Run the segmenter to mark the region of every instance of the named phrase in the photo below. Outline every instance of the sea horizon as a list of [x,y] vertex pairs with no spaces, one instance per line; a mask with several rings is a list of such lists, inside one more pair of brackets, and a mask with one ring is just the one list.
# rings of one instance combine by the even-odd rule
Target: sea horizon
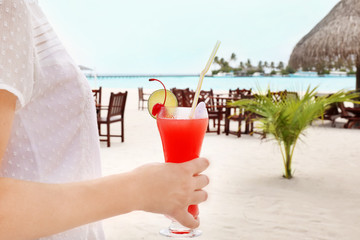
[[[353,76],[343,76],[339,77],[325,76],[298,77],[294,76],[267,76],[227,77],[206,76],[203,82],[202,89],[207,90],[213,89],[215,91],[227,91],[230,89],[242,88],[240,89],[266,90],[269,88],[273,91],[279,91],[283,90],[294,91],[304,91],[310,86],[311,88],[318,87],[318,92],[327,93],[332,93],[341,90],[351,91],[355,89],[356,78]],[[92,76],[87,76],[87,77],[92,88],[97,88],[101,86],[107,88],[111,88],[132,89],[142,87],[145,89],[158,89],[160,86],[152,82],[148,82],[149,78],[157,78],[161,80],[168,89],[173,88],[185,88],[196,89],[199,78],[199,75],[179,75],[161,74],[153,75],[149,74],[119,75],[107,75],[101,74],[96,77],[96,79]]]

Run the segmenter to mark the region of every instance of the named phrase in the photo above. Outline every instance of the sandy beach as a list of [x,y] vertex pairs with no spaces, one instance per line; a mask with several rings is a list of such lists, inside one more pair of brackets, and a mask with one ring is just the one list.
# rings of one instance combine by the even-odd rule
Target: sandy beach
[[[281,154],[275,141],[268,139],[262,140],[257,136],[244,135],[240,138],[223,134],[207,133],[204,140],[201,155],[208,158],[212,164],[206,172],[210,178],[211,184],[206,188],[209,194],[208,201],[200,205],[201,228],[203,235],[196,239],[217,240],[289,240],[356,240],[360,238],[360,141],[360,129],[342,129],[344,121],[338,120],[336,128],[330,127],[330,123],[318,121],[308,128],[295,150],[293,161],[294,178],[290,180],[282,178],[283,168]],[[129,93],[125,113],[125,142],[121,143],[119,138],[113,138],[111,142],[112,146],[107,148],[105,142],[101,143],[103,174],[108,175],[130,170],[140,165],[152,162],[163,162],[163,155],[160,137],[156,125],[156,121],[148,114],[147,110],[137,111],[138,100],[137,89],[127,89]],[[104,227],[108,240],[167,239],[158,234],[160,229],[168,226],[169,221],[165,216],[141,212],[133,212],[128,214],[104,220]],[[106,105],[110,91],[122,91],[126,89],[104,89],[102,101]],[[117,124],[112,124],[112,131],[116,132],[121,127]]]

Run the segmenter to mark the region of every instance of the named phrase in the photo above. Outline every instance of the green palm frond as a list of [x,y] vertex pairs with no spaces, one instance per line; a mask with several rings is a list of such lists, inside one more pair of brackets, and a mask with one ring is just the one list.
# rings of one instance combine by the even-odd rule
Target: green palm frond
[[260,116],[259,120],[261,123],[260,127],[264,132],[273,135],[279,144],[283,157],[285,169],[285,178],[291,178],[291,165],[292,155],[297,141],[311,122],[321,117],[331,104],[345,101],[356,102],[352,100],[360,95],[344,91],[340,91],[329,96],[324,96],[316,97],[317,86],[311,90],[309,86],[303,96],[299,98],[292,97],[284,98],[280,101],[274,101],[269,89],[267,94],[262,94],[256,95],[254,99],[246,99],[237,101],[229,104],[229,105],[241,107]]

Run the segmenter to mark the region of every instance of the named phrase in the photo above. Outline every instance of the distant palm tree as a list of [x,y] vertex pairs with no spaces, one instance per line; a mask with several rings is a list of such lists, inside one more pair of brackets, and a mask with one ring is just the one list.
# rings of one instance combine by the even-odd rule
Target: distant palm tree
[[277,69],[281,70],[284,69],[284,63],[281,61],[280,61],[277,67]]
[[221,58],[219,61],[219,63],[221,67],[224,66],[225,62],[224,58]]
[[248,59],[246,63],[246,67],[248,68],[252,68],[252,65],[250,59]]
[[220,65],[219,57],[217,56],[215,56],[214,61],[213,65],[214,64],[218,64],[216,65],[220,66],[221,69],[221,63]]
[[275,66],[274,62],[271,62],[270,66],[273,70],[275,67]]
[[239,66],[242,70],[243,69],[245,68],[244,65],[244,64],[241,60]]
[[236,61],[237,57],[236,59],[236,54],[234,53],[232,53],[230,59],[232,61]]
[[235,102],[231,105],[241,107],[260,116],[261,128],[264,132],[272,135],[279,145],[283,160],[284,168],[284,173],[283,177],[289,179],[293,176],[291,165],[294,151],[297,142],[300,136],[303,132],[310,124],[314,120],[318,119],[331,104],[339,102],[350,101],[359,96],[358,94],[343,92],[345,91],[340,91],[330,96],[315,97],[317,93],[315,92],[317,88],[310,90],[310,86],[302,98],[290,97],[286,97],[281,100],[283,101],[274,101],[269,89],[267,94],[258,94],[255,99],[246,99]]

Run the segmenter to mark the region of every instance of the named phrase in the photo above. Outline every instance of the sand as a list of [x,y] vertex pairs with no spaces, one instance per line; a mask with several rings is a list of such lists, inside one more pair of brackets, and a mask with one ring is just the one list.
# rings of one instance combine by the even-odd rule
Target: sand
[[[360,238],[360,131],[356,129],[342,129],[344,121],[338,120],[336,129],[331,127],[329,122],[317,122],[308,128],[295,150],[293,161],[294,178],[290,180],[282,178],[283,165],[281,155],[276,142],[269,139],[262,140],[257,136],[244,135],[240,138],[223,134],[207,133],[205,137],[201,155],[210,159],[211,165],[206,172],[212,182],[206,189],[210,195],[208,201],[200,205],[201,228],[203,235],[197,239],[217,240],[221,239],[272,240],[356,240]],[[130,89],[125,114],[125,142],[121,143],[119,138],[112,138],[110,149],[106,147],[105,143],[101,143],[103,174],[108,175],[129,170],[146,163],[163,161],[161,142],[157,129],[155,120],[150,117],[147,110],[137,111],[138,98],[137,89]],[[142,212],[134,212],[104,220],[104,227],[108,240],[127,239],[167,239],[158,234],[160,229],[168,226],[169,220],[161,215]],[[103,96],[103,105],[107,102],[110,91],[124,91],[124,89],[105,89]],[[115,133],[120,127],[113,123],[112,129]]]

